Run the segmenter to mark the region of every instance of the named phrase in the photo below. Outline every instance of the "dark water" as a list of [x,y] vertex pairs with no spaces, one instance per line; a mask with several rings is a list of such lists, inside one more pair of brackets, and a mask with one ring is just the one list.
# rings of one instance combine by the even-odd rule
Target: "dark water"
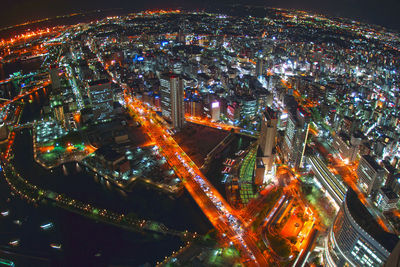
[[0,76],[1,80],[9,78],[10,75],[16,72],[21,72],[25,74],[36,71],[38,69],[39,69],[42,63],[42,59],[38,58],[39,59],[35,59],[26,61],[18,61],[10,63],[2,64],[0,62]]
[[[0,189],[4,191],[1,195],[0,210],[10,209],[10,216],[4,218],[0,217],[0,229],[5,229],[6,234],[0,232],[0,258],[9,258],[21,263],[20,266],[45,266],[49,264],[53,266],[108,266],[112,264],[118,264],[126,266],[139,266],[147,262],[153,265],[179,248],[183,243],[175,237],[150,234],[144,235],[131,232],[91,220],[49,205],[43,205],[35,207],[16,198],[10,202],[5,201],[8,192],[8,188],[1,176]],[[187,230],[194,232],[205,233],[212,228],[209,222],[192,198],[186,191],[180,197],[172,198],[140,183],[136,184],[131,193],[125,193],[103,181],[98,180],[83,170],[78,171],[75,163],[66,164],[66,174],[61,167],[51,172],[45,170],[33,161],[31,132],[28,128],[18,133],[14,142],[15,164],[18,171],[32,183],[44,188],[68,195],[79,200],[90,203],[101,208],[106,208],[117,212],[134,213],[140,218],[151,219],[163,223],[169,228],[179,230]],[[40,118],[40,109],[46,101],[46,96],[42,92],[34,102],[26,104],[23,112],[21,123]],[[2,250],[13,237],[21,239],[19,247],[14,251],[25,255],[16,258],[12,255],[3,253]],[[39,225],[48,221],[55,223],[55,228],[48,232],[41,230]],[[63,251],[56,251],[48,246],[52,242],[57,242],[63,245]],[[26,254],[49,259],[50,261],[27,258]],[[19,226],[12,222],[16,218],[23,220],[23,225]],[[100,252],[100,256],[94,255]]]
[[32,143],[30,131],[26,129],[16,136],[15,143],[15,165],[21,174],[32,183],[41,187],[52,190],[59,193],[63,193],[76,199],[118,212],[129,213],[133,212],[141,218],[157,220],[164,223],[169,227],[179,230],[185,230],[203,232],[207,231],[209,225],[205,217],[190,196],[186,193],[176,199],[143,184],[138,183],[133,187],[133,191],[128,193],[124,192],[102,179],[93,177],[83,170],[79,172],[75,163],[65,164],[66,173],[61,167],[54,169],[52,173],[44,169],[33,161]]
[[[138,266],[147,262],[153,265],[181,245],[181,241],[171,236],[144,235],[122,230],[116,227],[92,221],[81,216],[47,205],[43,205],[35,208],[21,200],[10,195],[2,178],[0,182],[1,194],[0,207],[1,211],[9,210],[10,214],[6,217],[0,217],[0,258],[12,260],[19,266],[108,266],[112,264],[120,264],[126,266]],[[54,223],[54,228],[44,232],[39,226],[50,221]],[[20,244],[18,248],[11,248],[6,244],[13,239],[20,239]],[[55,250],[49,247],[51,243],[62,243],[62,251]],[[22,225],[17,225],[13,221],[19,219]],[[8,197],[12,198],[10,202],[5,201]],[[5,251],[17,254],[4,253]]]

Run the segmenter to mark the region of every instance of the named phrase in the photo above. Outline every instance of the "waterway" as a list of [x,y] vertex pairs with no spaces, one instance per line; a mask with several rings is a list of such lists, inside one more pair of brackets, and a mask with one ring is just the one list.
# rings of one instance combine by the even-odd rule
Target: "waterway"
[[[10,191],[2,176],[0,184],[1,193],[0,210],[10,210],[10,216],[0,217],[0,258],[12,259],[24,266],[29,263],[34,266],[107,266],[111,265],[138,266],[148,263],[152,266],[158,261],[169,255],[183,244],[178,238],[156,234],[139,234],[120,229],[117,227],[97,222],[49,205],[42,205],[38,207],[28,204],[16,197],[12,197],[7,201]],[[67,164],[52,171],[47,171],[34,162],[31,133],[30,129],[25,129],[16,135],[14,151],[15,155],[14,161],[16,169],[33,184],[43,188],[66,194],[81,201],[90,203],[101,208],[106,208],[116,212],[135,213],[139,218],[150,219],[163,223],[169,228],[177,230],[187,230],[191,232],[205,233],[213,228],[193,199],[186,191],[180,196],[173,198],[161,192],[139,183],[135,185],[132,192],[123,192],[105,181],[92,176],[74,163]],[[42,106],[46,104],[48,98],[41,92],[34,101],[26,104],[21,119],[21,124],[36,119],[40,119]],[[43,231],[39,225],[48,221],[54,222],[55,227],[49,231]],[[7,243],[15,238],[20,239],[20,245],[12,249]],[[62,247],[61,251],[50,248],[49,243],[61,243]],[[17,257],[13,254],[5,254],[4,250],[22,254]],[[17,219],[23,223],[19,226],[12,221]],[[27,257],[27,255],[44,258],[40,259]]]
[[25,74],[35,71],[41,67],[42,61],[39,57],[38,59],[36,59],[24,61],[19,60],[11,63],[1,64],[0,62],[0,76],[1,80],[9,78],[10,75],[16,72],[20,72],[21,71]]

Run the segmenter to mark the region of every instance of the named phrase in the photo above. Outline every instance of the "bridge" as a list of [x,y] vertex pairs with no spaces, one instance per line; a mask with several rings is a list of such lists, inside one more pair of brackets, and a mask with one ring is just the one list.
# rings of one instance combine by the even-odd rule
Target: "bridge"
[[0,103],[0,108],[4,108],[6,106],[23,98],[33,93],[38,91],[39,90],[43,89],[51,83],[50,80],[46,80],[48,81],[45,81],[40,85],[33,88],[28,91],[25,92],[18,95],[12,99],[10,99],[5,102],[1,104]]

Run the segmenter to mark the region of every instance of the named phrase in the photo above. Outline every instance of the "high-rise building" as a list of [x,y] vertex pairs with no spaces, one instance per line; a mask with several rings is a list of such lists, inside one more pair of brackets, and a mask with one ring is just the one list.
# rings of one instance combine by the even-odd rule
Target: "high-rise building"
[[301,107],[299,107],[293,96],[286,96],[285,101],[288,111],[288,119],[284,138],[282,146],[282,151],[283,157],[286,163],[293,168],[303,168],[303,158],[309,131],[310,113],[305,110]]
[[259,146],[261,150],[262,154],[263,161],[267,171],[271,170],[273,164],[275,153],[276,138],[277,130],[277,112],[268,106],[263,113],[260,136],[259,141]]
[[239,100],[241,101],[240,112],[241,120],[254,120],[257,114],[257,100],[254,98],[250,96],[245,96],[247,97],[243,97]]
[[400,194],[400,173],[397,172],[397,170],[396,168],[396,172],[395,172],[387,177],[385,184],[386,186],[391,188],[396,194]]
[[256,67],[256,77],[262,76],[264,74],[263,69],[263,58],[259,56],[258,58],[257,56]]
[[381,187],[379,189],[374,202],[377,207],[384,212],[396,209],[398,201],[399,201],[399,196],[389,187]]
[[165,119],[172,123],[173,128],[178,129],[182,128],[184,124],[185,120],[184,113],[184,98],[183,83],[182,79],[178,76],[174,74],[167,73],[160,76],[160,90],[161,104],[162,114]]
[[383,230],[359,199],[356,193],[350,187],[339,212],[336,217],[333,226],[331,227],[327,242],[325,244],[324,261],[328,267],[344,266],[383,266],[400,239],[394,234],[389,233]]
[[105,79],[94,81],[89,83],[88,94],[92,108],[93,114],[93,119],[95,122],[104,120],[111,119],[113,112],[113,96],[111,86],[111,82]]
[[257,185],[261,185],[264,183],[266,170],[264,162],[262,157],[258,157],[258,154],[256,159],[255,166],[255,184]]
[[215,121],[219,121],[220,119],[220,102],[216,101],[215,101],[211,103],[211,120]]
[[356,160],[362,140],[360,136],[355,133],[351,137],[344,132],[340,132],[334,136],[332,145],[340,154],[343,159],[347,159],[349,162],[353,162]]
[[385,173],[384,169],[379,165],[373,157],[368,155],[363,155],[360,160],[357,169],[357,175],[358,179],[357,184],[361,191],[368,196],[370,196],[372,192],[377,190],[383,182],[383,178]]
[[54,66],[49,69],[49,74],[51,82],[52,82],[52,86],[53,90],[57,90],[60,89],[61,85],[59,74],[59,69],[55,66]]

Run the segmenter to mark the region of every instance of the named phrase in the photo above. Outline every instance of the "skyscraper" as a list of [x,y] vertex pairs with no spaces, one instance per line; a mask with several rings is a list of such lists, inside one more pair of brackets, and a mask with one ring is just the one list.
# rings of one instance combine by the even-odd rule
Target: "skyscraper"
[[52,86],[53,90],[57,90],[60,89],[61,85],[59,75],[59,70],[56,66],[52,66],[49,70],[49,74],[51,82],[52,82]]
[[266,166],[266,171],[270,171],[273,163],[274,157],[274,151],[276,143],[275,141],[277,132],[277,112],[268,106],[263,113],[263,117],[261,127],[261,131],[259,141],[259,146],[262,152],[264,165]]
[[340,132],[334,136],[332,145],[334,149],[336,149],[340,154],[340,155],[343,159],[347,159],[349,162],[353,162],[356,160],[360,145],[362,140],[360,135],[356,133],[354,133],[351,137],[345,133],[344,132]]
[[167,73],[160,76],[160,89],[161,103],[162,115],[164,118],[172,123],[173,128],[178,129],[182,128],[184,124],[185,120],[184,113],[184,100],[183,83],[182,79],[178,76],[174,74]]
[[220,102],[216,101],[215,101],[211,103],[211,119],[214,121],[219,121],[220,119]]
[[111,83],[106,79],[94,81],[89,83],[88,93],[93,112],[93,119],[95,122],[110,119],[112,115],[113,109],[113,96],[111,87]]
[[283,158],[288,165],[294,168],[303,168],[303,158],[309,131],[310,113],[305,110],[301,107],[299,107],[293,96],[286,95],[285,100],[285,104],[288,110],[288,118],[287,125],[283,142],[282,149]]
[[264,74],[263,71],[263,58],[259,56],[257,57],[256,66],[256,77],[262,76]]

